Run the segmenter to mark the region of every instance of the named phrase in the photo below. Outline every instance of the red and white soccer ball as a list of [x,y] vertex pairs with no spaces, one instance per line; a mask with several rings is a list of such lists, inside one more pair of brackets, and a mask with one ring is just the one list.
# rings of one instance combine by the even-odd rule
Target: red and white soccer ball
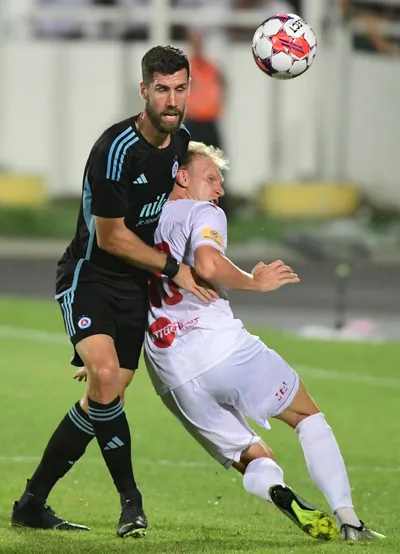
[[279,14],[264,21],[256,30],[253,37],[252,48],[254,59],[261,70],[271,77],[279,79],[291,79],[304,73],[312,64],[316,55],[317,41],[314,33],[310,26],[296,14]]

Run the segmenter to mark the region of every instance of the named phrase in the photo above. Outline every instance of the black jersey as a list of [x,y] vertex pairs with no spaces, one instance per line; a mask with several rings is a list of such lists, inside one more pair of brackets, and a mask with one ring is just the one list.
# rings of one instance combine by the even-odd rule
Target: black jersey
[[78,280],[96,280],[96,274],[103,280],[119,281],[128,285],[143,287],[147,280],[148,273],[101,249],[97,244],[93,215],[108,218],[125,218],[125,225],[148,245],[153,245],[153,237],[162,208],[172,190],[179,165],[187,151],[189,139],[189,133],[183,125],[178,133],[171,135],[170,144],[165,148],[157,148],[146,141],[137,128],[134,117],[115,124],[104,132],[92,148],[84,171],[82,197],[75,236],[58,263],[57,274],[57,294],[77,285]]

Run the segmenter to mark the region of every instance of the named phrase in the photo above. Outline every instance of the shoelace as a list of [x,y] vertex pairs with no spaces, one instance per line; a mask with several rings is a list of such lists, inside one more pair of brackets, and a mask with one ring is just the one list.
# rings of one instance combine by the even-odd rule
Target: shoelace
[[49,514],[54,516],[57,517],[54,511],[49,505],[45,504],[41,507],[41,511],[46,512]]

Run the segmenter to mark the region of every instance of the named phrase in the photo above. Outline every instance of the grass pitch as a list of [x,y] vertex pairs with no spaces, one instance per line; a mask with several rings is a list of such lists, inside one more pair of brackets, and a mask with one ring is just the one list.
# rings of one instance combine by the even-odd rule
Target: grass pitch
[[[321,543],[306,536],[276,509],[245,492],[239,475],[233,470],[226,471],[211,460],[165,409],[153,391],[143,367],[138,372],[127,395],[126,409],[131,426],[135,473],[144,497],[150,527],[147,539],[122,541],[114,533],[119,514],[118,498],[95,442],[90,445],[85,456],[56,487],[48,502],[62,517],[91,526],[92,533],[78,534],[12,529],[8,521],[12,503],[21,494],[26,478],[32,474],[50,434],[82,391],[82,385],[72,380],[73,368],[67,364],[72,350],[64,335],[58,306],[54,303],[2,298],[0,302],[0,357],[2,372],[0,395],[1,446],[0,455],[0,553],[55,554],[134,552],[150,554],[177,553],[282,553],[338,553],[349,547],[341,542]],[[351,344],[304,341],[287,335],[258,329],[257,333],[297,369],[334,430],[348,466],[355,506],[360,517],[374,529],[388,535],[390,540],[361,546],[363,554],[400,553],[400,426],[398,418],[400,389],[400,344]],[[279,422],[272,421],[272,431],[261,433],[275,452],[289,484],[303,496],[326,510],[326,502],[308,477],[301,450],[294,432]]]

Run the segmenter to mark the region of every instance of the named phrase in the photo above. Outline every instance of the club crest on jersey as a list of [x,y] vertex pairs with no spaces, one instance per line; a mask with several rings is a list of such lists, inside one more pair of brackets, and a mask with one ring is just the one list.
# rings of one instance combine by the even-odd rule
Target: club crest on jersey
[[179,169],[179,163],[176,159],[172,167],[172,178],[175,179]]
[[78,322],[78,327],[83,330],[89,328],[92,322],[91,318],[87,317],[88,316],[84,316],[80,318]]

